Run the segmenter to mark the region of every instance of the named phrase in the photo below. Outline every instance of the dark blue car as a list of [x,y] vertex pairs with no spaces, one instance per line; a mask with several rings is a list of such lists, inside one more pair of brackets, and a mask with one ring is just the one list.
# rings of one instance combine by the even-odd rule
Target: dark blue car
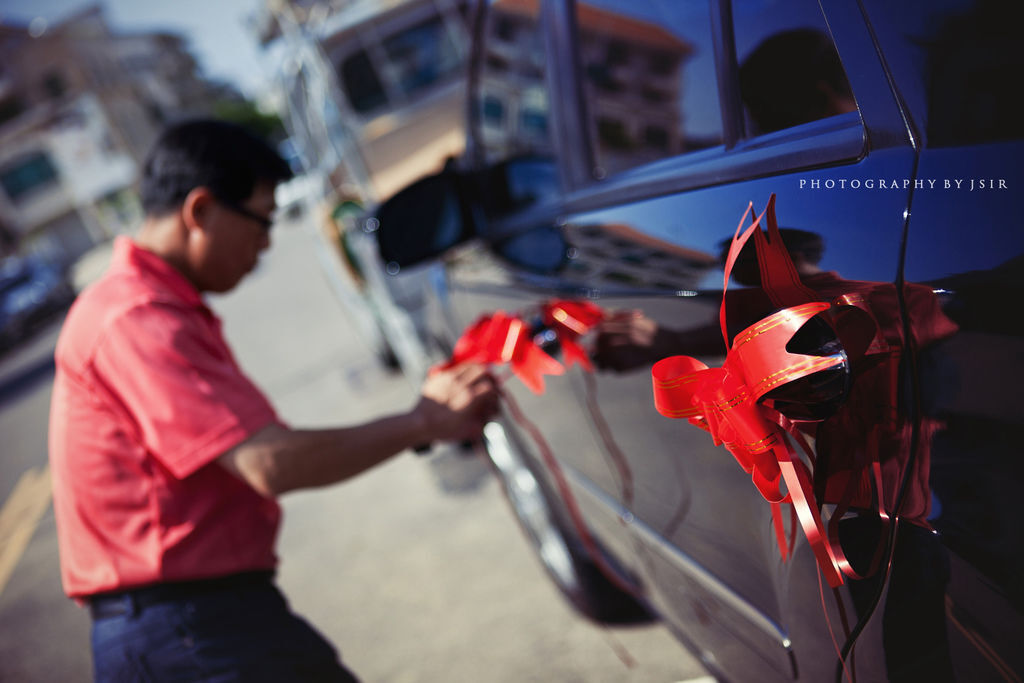
[[[511,377],[504,385],[519,408],[486,428],[487,448],[524,527],[554,579],[576,605],[596,619],[627,619],[654,612],[725,681],[1020,681],[1024,675],[1024,535],[1017,505],[1024,490],[1024,403],[1014,392],[1024,385],[1024,230],[1020,229],[1024,147],[1016,95],[1024,68],[1018,37],[1023,26],[1021,4],[995,1],[763,0],[498,0],[478,6],[470,70],[469,148],[464,158],[383,203],[372,220],[387,269],[428,275],[425,346],[435,359],[448,357],[469,325],[500,310],[529,329],[528,342],[569,366],[569,351],[584,348],[589,360],[545,379],[542,394]],[[656,362],[679,355],[732,374],[708,373],[672,417],[655,408],[655,389],[695,379],[684,371],[659,379]],[[732,249],[734,233],[749,203],[759,215],[773,197],[779,227]],[[594,316],[571,335],[560,327],[551,302],[585,303]],[[792,314],[811,311],[781,339],[757,338]],[[821,370],[794,374],[794,357]],[[720,326],[725,269],[731,277]]]

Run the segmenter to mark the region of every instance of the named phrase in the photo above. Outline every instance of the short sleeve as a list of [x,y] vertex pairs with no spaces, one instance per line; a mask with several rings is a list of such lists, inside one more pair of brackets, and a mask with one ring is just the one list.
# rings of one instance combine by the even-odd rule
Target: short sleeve
[[95,352],[93,367],[97,380],[123,407],[137,427],[143,446],[178,479],[184,478],[277,419],[275,412],[262,393],[239,369],[220,333],[215,320],[200,309],[158,304],[134,307],[110,321]]

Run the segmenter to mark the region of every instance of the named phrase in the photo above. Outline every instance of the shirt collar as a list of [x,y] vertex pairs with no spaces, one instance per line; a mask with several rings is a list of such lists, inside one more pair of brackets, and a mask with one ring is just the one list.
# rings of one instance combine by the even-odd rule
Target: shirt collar
[[207,308],[197,288],[181,273],[158,255],[143,248],[127,237],[121,236],[115,239],[110,271],[127,272],[140,275],[152,283],[154,289],[170,295],[187,305]]

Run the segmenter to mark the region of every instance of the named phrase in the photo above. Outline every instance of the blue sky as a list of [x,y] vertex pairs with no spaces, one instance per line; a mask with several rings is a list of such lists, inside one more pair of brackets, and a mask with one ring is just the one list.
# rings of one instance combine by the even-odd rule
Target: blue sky
[[264,65],[265,58],[245,22],[246,17],[255,14],[265,0],[106,0],[102,3],[85,0],[0,0],[0,16],[3,20],[26,24],[37,16],[53,23],[77,11],[96,4],[103,6],[108,23],[117,31],[163,30],[183,34],[190,40],[192,51],[207,76],[233,83],[246,95],[257,96],[269,74]]

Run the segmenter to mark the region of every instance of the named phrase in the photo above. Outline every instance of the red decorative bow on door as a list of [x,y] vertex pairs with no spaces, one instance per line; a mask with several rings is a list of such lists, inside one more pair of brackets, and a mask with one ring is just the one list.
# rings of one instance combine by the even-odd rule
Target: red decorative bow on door
[[668,357],[652,367],[655,407],[664,416],[686,419],[710,433],[716,445],[724,445],[748,474],[764,499],[773,505],[773,513],[780,550],[784,559],[788,556],[778,504],[792,503],[798,519],[830,586],[842,584],[841,571],[817,512],[810,475],[806,465],[795,456],[773,411],[758,403],[760,398],[777,386],[844,363],[843,357],[819,357],[785,352],[785,344],[806,321],[830,307],[828,303],[814,303],[782,310],[750,327],[738,336],[722,367],[710,368],[696,359],[686,356]]
[[[747,328],[735,338],[721,368],[710,368],[693,357],[677,356],[662,359],[652,369],[655,407],[663,416],[686,419],[710,433],[716,445],[724,445],[751,477],[760,494],[771,504],[777,539],[784,560],[789,556],[779,505],[790,502],[828,584],[834,588],[843,582],[843,573],[855,576],[837,543],[830,540],[819,514],[808,467],[795,455],[786,437],[786,428],[812,454],[791,422],[761,400],[767,393],[787,383],[846,363],[844,355],[814,356],[787,352],[786,344],[808,320],[831,309],[828,302],[810,301],[781,310]],[[775,293],[791,300],[814,298],[814,294],[802,286],[789,258],[772,261],[763,257],[761,265],[776,282]],[[724,291],[741,248],[752,235],[763,245],[769,244],[759,228],[763,213],[740,235],[743,225],[752,207],[742,217],[726,261],[720,321],[727,348],[730,344],[726,328]],[[774,241],[778,235],[770,229],[768,239]],[[772,212],[774,194],[765,212]],[[765,245],[758,254],[772,254]]]

